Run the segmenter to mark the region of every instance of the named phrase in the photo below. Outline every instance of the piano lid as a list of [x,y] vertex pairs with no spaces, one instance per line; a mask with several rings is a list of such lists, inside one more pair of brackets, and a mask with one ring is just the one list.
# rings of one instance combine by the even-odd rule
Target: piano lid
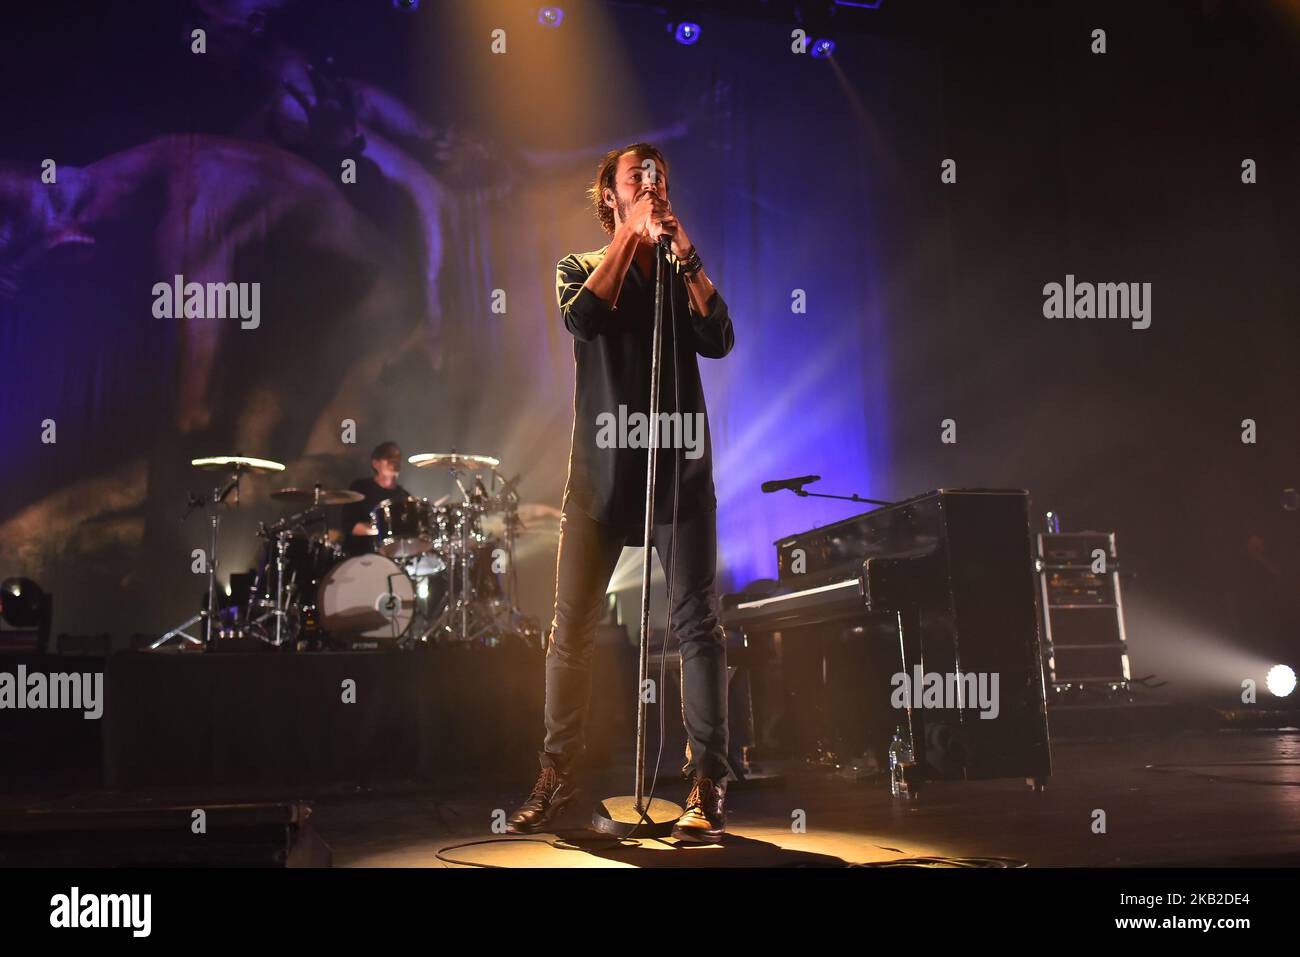
[[866,516],[903,508],[933,497],[944,495],[1018,495],[1028,496],[1028,491],[1023,489],[994,489],[990,488],[952,489],[942,488],[926,492],[887,506],[883,506],[825,525],[815,527],[807,531],[794,534],[774,541],[773,545],[778,547],[801,538],[818,533],[835,530],[841,527],[861,522]]
[[984,496],[1005,497],[1028,497],[1027,490],[970,489],[939,489],[775,541],[779,582],[783,584],[809,586],[846,574],[857,574],[863,561],[875,557],[918,557],[935,551],[940,545],[944,527],[943,502]]

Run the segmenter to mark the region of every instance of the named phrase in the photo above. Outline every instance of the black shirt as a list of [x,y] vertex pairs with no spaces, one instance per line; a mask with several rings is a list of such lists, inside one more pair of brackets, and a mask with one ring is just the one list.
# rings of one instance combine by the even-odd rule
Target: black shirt
[[[598,251],[568,255],[557,265],[557,298],[566,328],[574,337],[576,372],[572,445],[565,496],[595,520],[639,535],[643,528],[647,452],[635,415],[648,416],[650,397],[650,372],[654,311],[654,275],[645,276],[635,261],[630,265],[613,309],[583,284],[607,253],[608,245]],[[734,332],[725,301],[716,291],[703,318],[691,311],[684,278],[672,268],[672,312],[665,302],[660,388],[660,413],[682,413],[673,423],[676,448],[661,439],[655,481],[655,521],[662,524],[672,520],[674,459],[680,463],[679,517],[687,517],[716,508],[706,406],[696,356],[723,358],[734,345]],[[675,396],[674,372],[679,374],[680,407]]]
[[349,485],[350,490],[362,493],[364,497],[363,501],[351,503],[343,506],[342,518],[343,530],[346,536],[345,551],[349,556],[373,552],[375,540],[373,536],[357,536],[352,534],[352,530],[357,522],[370,523],[370,512],[381,502],[388,499],[400,500],[409,497],[409,493],[399,485],[389,488],[384,488],[376,483],[373,477],[356,480]]

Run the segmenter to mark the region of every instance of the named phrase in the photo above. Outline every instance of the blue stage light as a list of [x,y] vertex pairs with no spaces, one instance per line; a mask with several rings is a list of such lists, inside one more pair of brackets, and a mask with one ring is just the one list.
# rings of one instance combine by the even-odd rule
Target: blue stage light
[[418,9],[420,5],[420,0],[392,0],[393,6],[397,9],[407,11],[413,11]]
[[677,42],[686,45],[694,44],[698,40],[700,33],[700,28],[698,24],[693,22],[682,22],[677,24],[674,33],[674,37]]
[[550,6],[539,9],[538,22],[545,26],[554,28],[559,26],[562,22],[564,17],[564,12],[562,8],[557,6]]
[[814,40],[809,51],[814,58],[826,58],[832,55],[835,48],[835,44],[832,40],[824,38]]

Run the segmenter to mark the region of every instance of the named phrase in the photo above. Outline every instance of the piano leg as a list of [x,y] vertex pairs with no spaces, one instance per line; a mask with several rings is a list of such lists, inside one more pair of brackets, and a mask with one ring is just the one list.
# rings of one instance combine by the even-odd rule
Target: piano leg
[[[905,773],[910,797],[917,797],[922,782],[926,775],[925,762],[926,727],[923,708],[916,705],[922,689],[912,686],[906,709],[901,723],[911,743],[915,765]],[[898,623],[901,670],[911,685],[915,666],[920,666],[921,673],[925,674],[925,664],[922,653],[920,624],[921,618],[919,608],[914,607],[898,613]]]

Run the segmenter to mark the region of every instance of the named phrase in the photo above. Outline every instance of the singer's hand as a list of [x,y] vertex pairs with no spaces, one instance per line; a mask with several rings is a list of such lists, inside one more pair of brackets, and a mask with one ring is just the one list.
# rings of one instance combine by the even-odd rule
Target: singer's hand
[[649,237],[651,241],[657,243],[663,234],[671,238],[671,248],[674,255],[683,259],[692,246],[680,222],[672,211],[671,202],[654,196],[654,203],[650,218]]
[[639,239],[651,241],[651,220],[656,199],[653,193],[648,190],[644,190],[638,194],[628,210],[626,219],[622,224],[622,228],[627,229]]

